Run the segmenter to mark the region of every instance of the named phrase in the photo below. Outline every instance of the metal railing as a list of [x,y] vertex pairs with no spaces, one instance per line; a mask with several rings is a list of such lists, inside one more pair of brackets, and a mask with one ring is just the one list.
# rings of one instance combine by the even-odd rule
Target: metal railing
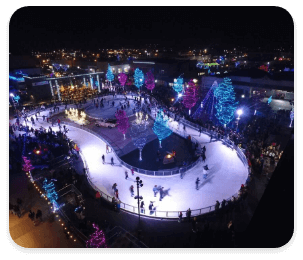
[[[200,160],[198,160],[189,166],[178,169],[174,169],[169,171],[149,171],[137,168],[130,165],[126,163],[122,160],[117,155],[114,149],[112,150],[121,164],[130,169],[133,169],[139,173],[156,176],[166,176],[176,174],[184,173],[198,164]],[[182,212],[183,216],[186,216],[186,211],[167,211],[151,210],[140,209],[142,215],[159,218],[178,218],[180,212]],[[85,174],[89,183],[94,190],[99,192],[101,198],[105,199],[110,202],[114,204],[114,197],[107,194],[94,185],[90,179],[89,172],[85,158],[80,150],[80,155],[83,161],[85,170]],[[233,142],[227,139],[220,140],[226,145],[230,146],[233,148],[235,148],[239,157],[245,166],[248,165],[246,157],[243,152],[241,148],[235,146]],[[211,205],[203,208],[191,210],[191,216],[197,216],[205,214],[215,210],[215,205]],[[63,124],[70,125],[88,132],[98,137],[102,140],[107,144],[112,147],[103,137],[95,132],[74,123],[68,122],[60,122]],[[138,210],[137,205],[133,206],[120,201],[120,209],[133,213],[138,214]],[[181,120],[186,124],[199,131],[200,126],[186,120]],[[202,132],[209,135],[214,134],[213,131],[202,127]],[[232,197],[238,198],[238,193],[225,200],[228,201],[232,200]],[[198,141],[192,137],[196,142],[200,145]],[[177,134],[179,134],[176,129],[174,129]]]

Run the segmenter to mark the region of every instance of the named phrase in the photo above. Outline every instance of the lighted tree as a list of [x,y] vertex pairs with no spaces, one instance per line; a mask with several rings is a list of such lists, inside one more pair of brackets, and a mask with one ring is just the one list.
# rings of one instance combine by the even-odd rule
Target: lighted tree
[[124,136],[124,141],[125,139],[125,135],[129,127],[130,127],[128,118],[125,111],[123,110],[118,110],[115,114],[115,115],[117,119],[118,126],[117,127],[119,132],[121,132]]
[[147,75],[145,82],[147,90],[148,89],[152,91],[155,87],[155,81],[153,73],[150,71],[148,73],[147,71],[146,77]]
[[214,94],[216,98],[217,101],[215,105],[216,111],[216,117],[221,124],[225,126],[232,121],[238,102],[236,102],[234,88],[233,88],[231,80],[228,78],[224,78],[223,82],[219,84],[219,85],[215,90]]
[[112,69],[109,63],[108,65],[108,69],[106,75],[107,80],[111,82],[114,80],[114,75],[112,71]]
[[153,128],[152,128],[154,132],[157,136],[159,140],[160,149],[161,147],[161,141],[163,140],[172,134],[172,132],[169,127],[168,124],[168,117],[164,115],[162,109],[160,109],[157,114],[154,124]]
[[182,102],[184,106],[188,109],[189,109],[189,114],[190,116],[191,109],[196,103],[198,99],[197,95],[197,91],[194,83],[192,79],[191,79],[187,87],[183,96],[183,102]]
[[43,182],[43,189],[45,190],[47,198],[51,201],[50,202],[54,203],[58,199],[58,195],[56,191],[55,192],[55,187],[53,182],[51,180],[48,184],[48,180],[45,178]]
[[95,232],[94,233],[90,235],[89,240],[86,241],[86,247],[89,248],[107,248],[106,242],[105,235],[102,230],[100,230],[99,226],[94,223],[92,223],[92,225],[95,230]]
[[105,235],[102,230],[101,230],[97,224],[93,223],[92,224],[92,225],[95,230],[95,232],[94,233],[90,235],[89,240],[86,241],[86,247],[89,248],[108,248],[107,243],[106,245]]
[[135,86],[139,89],[144,83],[144,75],[142,71],[143,70],[141,70],[138,68],[136,68],[134,75],[134,82]]
[[22,170],[26,172],[32,182],[34,181],[31,173],[31,169],[32,170],[35,168],[32,165],[31,160],[27,159],[27,158],[28,157],[22,156],[24,163],[23,165],[22,163],[22,168],[23,166]]
[[120,73],[118,77],[119,81],[122,87],[123,86],[124,87],[127,80],[127,75],[124,73]]
[[175,91],[179,93],[182,92],[183,88],[183,78],[179,76],[174,83],[173,87]]
[[147,141],[147,134],[146,127],[148,124],[148,116],[143,114],[142,112],[137,112],[136,115],[136,120],[132,121],[131,134],[132,139],[134,144],[139,150],[139,159],[141,162],[142,158],[142,151]]

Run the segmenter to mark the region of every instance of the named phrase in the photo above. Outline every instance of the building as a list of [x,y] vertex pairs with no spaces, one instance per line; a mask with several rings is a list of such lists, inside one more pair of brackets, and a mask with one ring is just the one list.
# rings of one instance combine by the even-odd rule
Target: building
[[[247,71],[249,72],[242,71],[242,73],[230,73],[225,76],[230,78],[237,94],[243,98],[251,98],[255,94],[259,92],[264,92],[266,97],[272,96],[272,98],[277,99],[294,100],[294,80],[288,75],[283,78],[282,76],[276,77],[262,71],[261,70],[258,78],[253,72],[253,70]],[[224,77],[223,74],[219,76],[202,76],[201,81],[202,87],[211,87],[214,81],[216,80],[218,84],[222,82]]]

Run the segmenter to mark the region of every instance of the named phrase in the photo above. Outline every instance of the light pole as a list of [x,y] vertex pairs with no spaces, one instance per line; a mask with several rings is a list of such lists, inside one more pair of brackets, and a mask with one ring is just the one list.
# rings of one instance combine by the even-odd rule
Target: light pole
[[136,199],[137,199],[138,206],[139,222],[139,226],[140,224],[140,209],[139,204],[141,199],[142,201],[143,197],[141,196],[139,196],[139,187],[140,189],[143,185],[142,180],[140,180],[140,177],[136,177],[136,181],[135,181],[137,185],[137,196],[133,197]]
[[243,113],[243,111],[244,110],[240,109],[238,111],[237,109],[238,119],[237,117],[237,122],[236,133],[237,131],[240,119],[240,117]]

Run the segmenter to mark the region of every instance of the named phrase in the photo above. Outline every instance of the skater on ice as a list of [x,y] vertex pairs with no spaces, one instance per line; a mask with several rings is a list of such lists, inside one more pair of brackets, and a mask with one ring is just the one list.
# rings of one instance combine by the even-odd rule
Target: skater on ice
[[201,179],[197,178],[195,183],[196,185],[196,190],[200,189],[199,188],[199,184],[200,180]]
[[205,165],[203,168],[203,178],[206,179],[208,175],[208,172],[207,171],[209,170],[208,165]]

